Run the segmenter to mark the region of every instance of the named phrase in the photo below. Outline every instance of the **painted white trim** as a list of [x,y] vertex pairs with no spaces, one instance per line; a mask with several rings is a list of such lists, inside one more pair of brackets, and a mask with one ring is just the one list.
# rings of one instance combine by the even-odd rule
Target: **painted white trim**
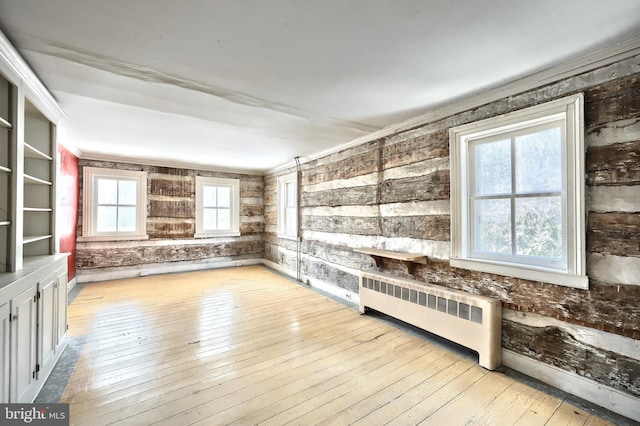
[[0,59],[1,69],[6,75],[12,79],[20,79],[24,88],[26,97],[52,122],[57,124],[60,119],[65,116],[64,111],[60,108],[55,99],[42,82],[29,66],[2,32],[0,32]]
[[156,160],[125,156],[110,155],[84,151],[80,151],[79,158],[83,160],[113,162],[125,163],[137,165],[142,165],[164,167],[169,167],[192,170],[197,170],[219,172],[250,175],[261,176],[266,174],[262,171],[243,169],[226,168],[204,164],[170,160]]
[[[359,305],[359,295],[346,289],[337,286],[311,277],[303,275],[303,282],[326,293],[330,294],[347,302],[352,304]],[[290,269],[265,259],[262,259],[263,265],[290,277],[295,280],[296,278],[296,271]]]
[[[535,89],[548,84],[626,59],[636,55],[640,54],[640,36],[607,48],[578,57],[499,86],[480,91],[476,93],[465,95],[435,107],[420,115],[391,125],[330,149],[319,152],[300,159],[300,163],[306,163],[362,144],[428,124],[445,118],[516,94]],[[292,161],[282,165],[267,171],[266,175],[272,174],[295,165]]]
[[[588,278],[586,274],[586,232],[584,164],[584,98],[582,92],[548,102],[494,117],[450,128],[451,194],[451,266],[583,289],[588,289]],[[474,170],[473,156],[469,151],[473,143],[495,137],[510,138],[524,130],[537,129],[550,123],[561,126],[564,138],[562,173],[565,177],[562,182],[563,218],[567,226],[563,236],[565,244],[564,262],[533,261],[513,255],[502,258],[484,253],[475,253],[472,238],[475,217],[469,200],[472,194]]]
[[[82,226],[82,235],[79,241],[96,240],[100,241],[127,240],[142,240],[148,238],[146,229],[147,207],[147,172],[94,167],[85,166],[83,169],[83,183],[82,206],[83,217]],[[96,177],[106,177],[116,179],[131,180],[135,181],[137,185],[136,216],[136,232],[124,232],[100,233],[96,232],[97,204],[94,199],[94,194],[96,194]]]
[[69,292],[75,288],[78,283],[77,281],[77,277],[75,277],[67,283],[67,292]]
[[[200,176],[196,176],[195,182],[196,190],[196,209],[195,213],[196,219],[196,229],[194,238],[209,238],[218,236],[222,237],[233,236],[240,236],[240,179],[235,179]],[[230,222],[230,229],[218,229],[212,230],[208,229],[204,229],[203,218],[203,187],[215,187],[217,192],[218,188],[230,188],[230,204],[229,208]],[[220,208],[216,203],[216,208]]]
[[[299,226],[298,222],[300,214],[298,208],[298,184],[297,186],[298,176],[297,172],[292,172],[278,177],[277,202],[277,237],[286,239],[297,240]],[[287,207],[286,205],[289,195],[287,188],[289,184],[293,184],[293,197],[295,205],[291,207],[296,210],[295,220],[293,233],[286,233],[286,213]]]
[[636,421],[640,421],[640,398],[630,395],[575,374],[535,360],[506,349],[502,349],[502,363],[506,366],[576,396]]

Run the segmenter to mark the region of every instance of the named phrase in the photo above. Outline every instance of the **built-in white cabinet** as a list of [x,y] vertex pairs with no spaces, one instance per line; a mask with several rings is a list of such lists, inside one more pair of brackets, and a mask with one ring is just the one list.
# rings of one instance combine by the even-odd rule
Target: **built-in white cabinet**
[[31,401],[35,396],[36,386],[35,388],[37,360],[37,292],[36,285],[32,285],[10,301],[11,311],[11,352],[10,367],[11,371],[10,378],[10,402]]
[[57,164],[56,125],[62,114],[54,99],[2,33],[0,33],[0,342],[0,403],[33,401],[61,354],[66,344],[67,292],[67,255],[57,253],[55,221]]
[[5,303],[0,306],[0,402],[7,402],[9,399],[9,390],[10,358],[10,351],[11,347],[10,336],[10,317],[11,313],[10,308],[10,303]]
[[0,395],[0,403],[15,402],[31,402],[40,390],[66,346],[67,313],[67,255],[56,255],[30,259],[20,273],[13,273],[16,279],[6,285],[0,287],[0,299],[9,301],[0,306],[0,341],[2,345],[0,355],[3,392]]

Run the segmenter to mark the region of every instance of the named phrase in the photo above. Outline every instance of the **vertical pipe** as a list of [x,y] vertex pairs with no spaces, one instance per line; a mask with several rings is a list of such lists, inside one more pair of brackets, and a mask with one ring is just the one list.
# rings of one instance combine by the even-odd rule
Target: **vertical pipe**
[[298,155],[294,158],[296,165],[296,195],[297,219],[296,242],[296,277],[297,281],[302,282],[301,265],[301,222],[302,220],[300,203],[301,199],[301,168],[300,161]]

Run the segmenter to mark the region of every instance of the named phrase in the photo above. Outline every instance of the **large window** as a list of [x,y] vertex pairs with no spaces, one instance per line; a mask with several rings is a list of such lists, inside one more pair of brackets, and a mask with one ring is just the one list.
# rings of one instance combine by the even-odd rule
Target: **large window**
[[279,237],[293,239],[297,238],[298,230],[298,217],[297,184],[297,173],[292,173],[278,177],[278,185],[278,234]]
[[108,169],[89,167],[84,167],[83,176],[83,237],[99,239],[138,239],[147,238],[145,225],[146,215],[146,172]]
[[452,266],[581,288],[588,288],[588,280],[585,274],[584,223],[584,182],[583,95],[576,95],[516,112],[451,129]]
[[240,235],[239,228],[239,180],[235,179],[227,179],[196,176],[196,237],[225,236],[236,236]]

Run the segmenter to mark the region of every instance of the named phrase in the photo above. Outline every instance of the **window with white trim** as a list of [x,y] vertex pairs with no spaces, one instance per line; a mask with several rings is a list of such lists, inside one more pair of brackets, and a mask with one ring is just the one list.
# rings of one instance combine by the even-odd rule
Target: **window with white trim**
[[216,178],[210,177],[196,176],[196,232],[195,237],[234,236],[240,236],[239,225],[239,179]]
[[450,129],[451,157],[451,266],[579,288],[588,288],[585,265],[584,147],[583,124],[583,95],[579,94],[503,115]]
[[84,167],[83,172],[83,238],[111,240],[118,239],[146,239],[146,210],[147,174],[143,171],[134,171],[89,167]]
[[296,172],[278,177],[278,214],[277,218],[278,232],[278,237],[283,238],[296,239],[298,235],[298,217],[297,174]]

